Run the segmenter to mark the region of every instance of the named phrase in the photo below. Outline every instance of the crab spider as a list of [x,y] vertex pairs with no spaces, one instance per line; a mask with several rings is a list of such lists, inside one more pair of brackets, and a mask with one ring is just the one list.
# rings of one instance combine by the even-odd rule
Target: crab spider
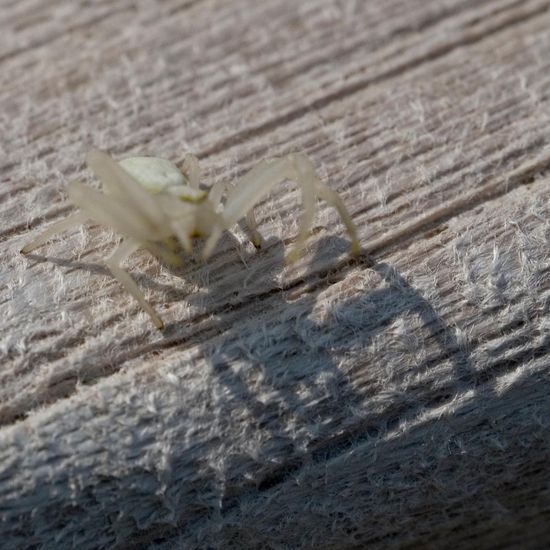
[[132,278],[120,265],[139,248],[145,248],[155,256],[173,266],[181,265],[180,246],[189,253],[192,249],[192,238],[199,236],[208,237],[201,254],[206,261],[224,231],[230,229],[241,219],[245,217],[253,244],[260,248],[261,242],[253,212],[254,205],[277,184],[285,180],[292,180],[302,189],[303,212],[295,245],[286,258],[289,263],[297,259],[313,224],[316,199],[321,198],[337,209],[351,238],[353,255],[359,253],[359,243],[355,226],[340,196],[320,181],[310,160],[302,153],[262,161],[245,175],[234,187],[218,182],[208,192],[199,188],[199,167],[197,158],[187,154],[181,171],[169,161],[154,157],[133,157],[116,162],[108,154],[93,149],[87,156],[87,164],[103,184],[105,194],[77,182],[71,183],[68,188],[69,197],[79,211],[52,225],[23,248],[22,253],[28,253],[45,243],[54,235],[80,224],[90,221],[109,227],[123,236],[122,242],[105,262],[111,273],[136,300],[150,317],[157,328],[162,329],[164,325],[161,319]]

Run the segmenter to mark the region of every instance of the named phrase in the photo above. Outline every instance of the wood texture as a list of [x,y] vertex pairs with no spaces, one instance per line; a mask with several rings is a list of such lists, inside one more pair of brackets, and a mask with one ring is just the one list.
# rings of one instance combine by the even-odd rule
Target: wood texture
[[[86,2],[26,0],[0,3],[0,427],[0,539],[5,548],[444,548],[542,548],[550,545],[550,318],[549,244],[550,0],[314,0],[297,3],[284,0]],[[161,334],[108,274],[101,261],[112,249],[117,237],[96,227],[74,231],[24,258],[17,252],[32,236],[70,211],[63,188],[74,178],[92,181],[83,160],[92,145],[121,156],[152,154],[181,162],[187,150],[200,156],[205,184],[235,179],[262,158],[302,150],[312,158],[324,180],[343,197],[357,223],[365,253],[356,261],[348,257],[349,242],[334,212],[321,203],[308,249],[296,265],[284,266],[283,257],[296,232],[300,195],[286,183],[256,209],[266,246],[257,253],[239,230],[222,241],[208,265],[191,255],[183,268],[173,271],[140,252],[128,265],[168,325]]]

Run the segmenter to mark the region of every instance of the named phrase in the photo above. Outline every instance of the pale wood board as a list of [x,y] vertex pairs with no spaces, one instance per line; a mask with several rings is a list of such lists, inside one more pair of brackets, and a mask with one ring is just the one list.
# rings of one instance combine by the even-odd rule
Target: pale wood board
[[[5,0],[0,5],[0,534],[1,548],[447,548],[543,548],[550,545],[550,222],[550,55],[550,0],[314,0],[297,3],[284,0],[90,2]],[[159,333],[102,265],[117,237],[96,227],[70,232],[25,258],[18,251],[31,237],[71,210],[63,188],[73,179],[92,180],[83,160],[91,145],[109,151],[116,157],[151,153],[180,163],[188,150],[200,156],[204,184],[236,179],[262,158],[302,151],[311,157],[325,182],[342,195],[357,224],[365,254],[352,261],[347,237],[335,213],[321,203],[307,251],[295,265],[285,266],[283,258],[296,233],[300,201],[296,187],[286,182],[256,208],[265,247],[257,253],[240,230],[224,239],[207,265],[193,255],[182,269],[171,270],[144,253],[135,254],[128,266],[168,325]]]

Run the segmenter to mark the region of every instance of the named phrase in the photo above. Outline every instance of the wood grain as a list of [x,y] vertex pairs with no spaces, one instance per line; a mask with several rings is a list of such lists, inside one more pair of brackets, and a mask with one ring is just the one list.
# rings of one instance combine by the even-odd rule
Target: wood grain
[[[541,0],[354,1],[310,0],[297,5],[286,0],[83,2],[2,2],[0,53],[0,512],[0,534],[7,548],[311,548],[496,548],[541,548],[550,542],[549,266],[549,93],[550,2]],[[64,186],[75,178],[92,181],[83,161],[92,144],[120,156],[151,153],[181,162],[187,150],[199,154],[205,184],[236,179],[261,158],[302,150],[312,158],[324,180],[344,198],[358,226],[365,253],[357,261],[348,258],[349,243],[334,211],[321,204],[307,252],[294,266],[284,266],[283,257],[296,232],[300,195],[286,183],[256,208],[266,247],[257,253],[239,230],[222,241],[208,265],[191,256],[184,267],[173,271],[140,252],[129,263],[130,269],[168,325],[160,334],[101,264],[117,237],[94,226],[71,233],[24,258],[17,251],[49,222],[68,215]]]

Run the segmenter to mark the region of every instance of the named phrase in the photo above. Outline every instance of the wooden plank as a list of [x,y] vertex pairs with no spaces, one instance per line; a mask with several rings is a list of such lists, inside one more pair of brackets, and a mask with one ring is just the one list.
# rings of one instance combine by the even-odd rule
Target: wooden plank
[[[4,259],[0,280],[0,422],[0,533],[11,546],[104,547],[118,546],[323,548],[441,546],[451,539],[458,548],[520,545],[529,549],[550,538],[547,460],[549,456],[548,288],[548,30],[550,1],[304,2],[298,8],[273,0],[251,7],[248,2],[137,3],[135,9],[106,1],[76,9],[74,3],[28,1],[7,7],[6,38],[0,51],[0,109],[14,118],[1,117],[1,243]],[[170,325],[158,333],[99,264],[112,246],[112,238],[92,228],[58,241],[26,260],[17,253],[23,243],[50,221],[67,215],[63,184],[84,174],[82,159],[89,141],[120,154],[153,153],[181,160],[185,148],[201,155],[206,182],[233,179],[262,157],[305,150],[350,207],[368,255],[353,263],[335,214],[322,206],[309,250],[295,266],[283,267],[283,255],[295,232],[299,197],[289,184],[259,206],[258,215],[268,246],[257,254],[237,231],[238,244],[227,238],[206,266],[193,256],[182,270],[168,270],[140,254],[131,263],[141,284]]]

